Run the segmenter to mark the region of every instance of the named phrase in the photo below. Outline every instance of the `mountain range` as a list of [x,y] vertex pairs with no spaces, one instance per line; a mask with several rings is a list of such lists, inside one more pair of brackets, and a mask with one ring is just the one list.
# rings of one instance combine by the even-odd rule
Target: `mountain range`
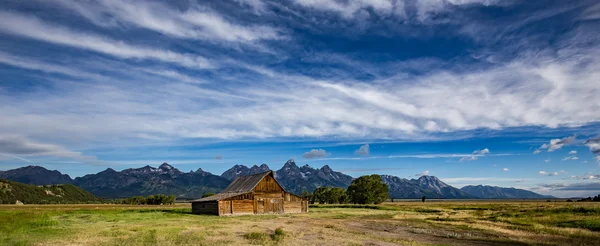
[[[157,168],[146,166],[139,168],[132,168],[119,171],[110,168],[95,174],[90,174],[73,179],[67,175],[55,170],[50,170],[37,166],[29,166],[6,171],[0,171],[0,178],[6,179],[28,184],[42,185],[57,184],[73,184],[102,198],[113,198],[157,194],[172,194],[181,199],[201,197],[204,193],[221,191],[236,177],[263,172],[271,170],[266,164],[252,166],[236,165],[218,176],[200,169],[188,172],[183,172],[164,162]],[[381,175],[383,182],[389,186],[389,194],[392,199],[413,199],[422,197],[456,199],[480,198],[484,199],[549,198],[530,191],[511,188],[506,188],[487,186],[468,186],[458,189],[443,182],[435,176],[422,176],[416,179],[409,179],[388,175]],[[333,170],[327,165],[320,168],[314,168],[308,165],[298,166],[292,158],[285,163],[281,169],[275,171],[275,177],[284,188],[290,192],[300,194],[305,191],[311,192],[317,188],[324,186],[341,187],[346,188],[351,184],[353,177]]]
[[420,198],[424,196],[428,198],[435,198],[458,199],[479,198],[479,197],[472,195],[457,188],[451,186],[443,182],[435,176],[422,176],[417,179],[407,179],[389,175],[381,175],[383,182],[387,184],[389,188],[389,197],[399,199]]
[[487,199],[532,199],[551,198],[555,197],[550,196],[541,195],[531,191],[521,189],[492,186],[476,185],[478,186],[466,186],[460,189],[467,193],[477,197],[484,197]]

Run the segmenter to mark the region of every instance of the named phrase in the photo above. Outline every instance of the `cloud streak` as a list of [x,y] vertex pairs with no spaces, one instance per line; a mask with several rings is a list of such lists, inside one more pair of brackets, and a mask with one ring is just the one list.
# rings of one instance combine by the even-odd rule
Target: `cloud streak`
[[93,51],[112,56],[125,59],[149,59],[178,64],[187,67],[201,69],[213,68],[214,64],[206,58],[197,55],[177,53],[173,51],[128,44],[128,43],[93,34],[75,31],[68,28],[48,24],[34,16],[28,16],[6,11],[0,11],[0,30],[11,34],[33,39],[76,48]]

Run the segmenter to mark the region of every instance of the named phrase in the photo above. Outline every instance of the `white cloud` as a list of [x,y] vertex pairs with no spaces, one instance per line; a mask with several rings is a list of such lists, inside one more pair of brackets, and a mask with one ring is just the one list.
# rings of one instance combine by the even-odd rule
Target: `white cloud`
[[370,148],[369,144],[365,144],[361,146],[360,147],[359,149],[355,151],[355,153],[360,155],[365,156],[370,154]]
[[587,139],[584,143],[589,149],[592,153],[592,154],[596,155],[596,158],[599,162],[600,160],[600,136],[598,136],[594,138]]
[[576,156],[566,156],[568,157],[564,157],[563,160],[564,161],[572,160],[576,160],[580,159]]
[[309,151],[304,153],[303,154],[302,156],[307,159],[317,158],[321,158],[327,156],[328,153],[325,150],[321,149],[313,149]]
[[460,158],[459,162],[460,161],[473,161],[478,159],[478,157],[474,155],[469,155],[471,156],[467,156]]
[[[378,15],[383,16],[387,16],[394,15],[403,18],[407,16],[407,12],[413,9],[407,8],[407,0],[350,0],[346,1],[332,0],[294,0],[296,4],[317,10],[324,11],[334,12],[347,19],[354,18],[359,18],[367,14],[366,10],[371,10]],[[494,5],[501,1],[493,0],[418,0],[409,2],[408,5],[416,7],[417,17],[419,21],[425,21],[429,19],[432,14],[449,11],[452,5],[464,5],[471,4]]]
[[537,154],[541,153],[541,150],[537,149],[533,151],[533,154]]
[[216,158],[214,159],[218,160],[222,160],[225,158],[221,155],[218,155],[214,157]]
[[589,180],[600,179],[600,174],[594,174],[591,172],[589,172],[584,175],[578,176],[574,175],[569,177],[571,178],[569,179],[585,180]]
[[552,152],[561,148],[566,145],[573,143],[576,139],[576,136],[569,136],[571,137],[567,137],[560,139],[553,139],[547,144],[542,144],[544,145],[540,146],[540,149],[548,149],[548,152]]
[[549,159],[544,160],[545,163],[548,163],[552,160]]
[[179,53],[167,50],[133,45],[120,41],[84,32],[77,32],[64,27],[48,24],[34,16],[27,16],[10,12],[0,11],[0,30],[11,34],[62,45],[93,51],[125,59],[149,59],[178,64],[187,67],[203,69],[215,67],[207,58],[196,55]]
[[[151,30],[167,35],[180,38],[209,40],[233,42],[250,42],[267,39],[281,39],[281,34],[277,29],[266,26],[240,25],[228,21],[217,13],[209,9],[197,6],[193,4],[186,10],[182,11],[158,2],[133,0],[129,1],[114,0],[84,1],[52,0],[52,1],[72,10],[99,26],[112,27],[134,26]],[[259,1],[247,1],[247,3],[258,8],[261,6]]]
[[484,148],[486,149],[478,150],[474,151],[473,154],[479,155],[483,155],[491,153],[490,152],[488,148]]
[[507,168],[503,168],[502,171],[505,172],[510,170]]
[[429,171],[427,170],[424,171],[418,174],[415,174],[416,177],[423,176],[428,176],[429,175]]
[[487,148],[479,150],[474,150],[472,155],[462,157],[459,161],[470,161],[477,160],[479,156],[480,157],[486,155],[488,155],[490,152],[491,151]]
[[574,151],[570,151],[568,154],[572,155],[576,155],[577,153],[577,151],[573,150]]
[[[284,137],[358,139],[416,139],[443,133],[463,132],[476,129],[500,129],[532,125],[544,127],[577,126],[600,120],[597,110],[600,106],[600,101],[595,99],[600,92],[596,82],[600,74],[600,57],[595,50],[587,50],[576,56],[564,56],[571,51],[562,49],[553,56],[539,56],[534,59],[522,58],[486,69],[470,69],[466,72],[440,70],[409,78],[399,75],[367,83],[350,80],[318,80],[307,77],[276,74],[271,77],[259,77],[251,88],[234,83],[220,83],[218,90],[208,90],[195,86],[172,83],[158,89],[154,84],[122,84],[120,79],[106,80],[103,84],[74,87],[58,84],[56,90],[59,94],[43,90],[23,93],[19,96],[8,93],[0,93],[0,104],[5,106],[1,112],[0,132],[16,131],[19,135],[55,137],[59,139],[69,136],[74,143],[85,143],[92,139],[99,142],[111,143],[115,138],[137,138],[141,136],[155,136],[167,139],[188,138],[207,138],[226,139]],[[27,96],[27,103],[21,103],[23,96]],[[434,158],[422,154],[419,158]],[[49,31],[58,28],[51,25]],[[431,128],[431,122],[435,122],[435,128]]]
[[[561,174],[558,172],[551,172],[549,173],[545,171],[539,171],[538,174],[540,175],[553,176],[557,176]],[[561,173],[565,173],[565,172],[561,170]]]

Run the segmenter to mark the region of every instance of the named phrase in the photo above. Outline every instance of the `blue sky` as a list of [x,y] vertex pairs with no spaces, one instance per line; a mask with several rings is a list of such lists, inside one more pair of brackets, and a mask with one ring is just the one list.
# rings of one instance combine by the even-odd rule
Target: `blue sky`
[[7,0],[0,13],[0,171],[26,165],[42,165],[77,177],[111,167],[117,170],[167,162],[185,171],[200,168],[218,174],[235,164],[265,164],[278,169],[288,158],[316,167],[326,165],[354,176],[375,173],[414,178],[424,174],[435,175],[452,185],[485,184],[523,188],[559,196],[586,195],[600,192],[600,137],[600,5],[595,1],[429,0],[345,0],[121,1],[117,0],[73,1],[62,0],[30,1]]

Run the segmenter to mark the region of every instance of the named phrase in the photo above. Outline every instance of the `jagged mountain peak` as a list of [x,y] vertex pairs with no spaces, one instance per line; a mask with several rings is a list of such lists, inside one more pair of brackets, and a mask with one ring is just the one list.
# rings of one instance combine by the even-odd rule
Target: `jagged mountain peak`
[[159,169],[168,170],[176,169],[174,167],[170,165],[166,162],[165,162],[159,166]]
[[264,163],[259,166],[258,165],[254,165],[250,168],[244,165],[235,165],[231,168],[222,173],[221,176],[227,179],[232,180],[239,176],[243,176],[264,172],[268,171],[271,169]]
[[324,165],[320,170],[329,172],[333,171],[329,165]]
[[289,160],[283,165],[282,169],[287,171],[288,170],[294,170],[298,169],[298,167],[294,161],[295,160],[291,159]]

